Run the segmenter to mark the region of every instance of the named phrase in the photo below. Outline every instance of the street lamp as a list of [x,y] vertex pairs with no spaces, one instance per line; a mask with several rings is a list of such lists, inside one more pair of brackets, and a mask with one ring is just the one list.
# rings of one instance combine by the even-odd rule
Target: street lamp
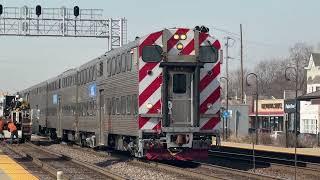
[[294,125],[295,137],[295,148],[295,180],[297,176],[297,126],[298,120],[297,122],[298,114],[298,104],[297,100],[298,92],[298,63],[296,63],[296,67],[287,67],[285,70],[285,76],[286,80],[291,81],[291,80],[287,72],[288,72],[289,68],[290,69],[294,70],[295,74],[295,106]]
[[[229,93],[228,86],[229,82],[228,78],[224,77],[220,77],[220,81],[222,79],[226,80],[227,85],[226,86],[226,111],[228,114],[229,110],[228,107],[229,105],[229,101],[228,103],[229,98],[229,94],[228,91]],[[224,118],[226,118],[226,140],[228,137],[228,116]],[[223,139],[224,137],[224,127],[225,129],[224,124],[224,119],[223,122]]]
[[[254,131],[256,136],[256,144],[258,144],[258,136],[257,132],[258,126],[258,97],[259,99],[258,94],[259,94],[258,83],[258,78],[257,74],[253,73],[249,73],[246,77],[246,82],[247,86],[250,86],[250,84],[248,80],[248,79],[250,76],[254,76],[256,80],[256,103],[255,107],[256,105],[255,116],[255,121],[254,125],[255,125]],[[255,173],[255,150],[254,145],[255,143],[253,139],[253,134],[252,136],[252,144],[253,166],[253,170]]]

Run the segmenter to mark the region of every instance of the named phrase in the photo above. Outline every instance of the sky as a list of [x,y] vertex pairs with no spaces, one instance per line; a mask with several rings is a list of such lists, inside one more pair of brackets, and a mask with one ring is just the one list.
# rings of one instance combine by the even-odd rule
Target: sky
[[[301,42],[316,46],[320,41],[320,25],[319,21],[320,13],[319,9],[320,1],[316,0],[301,1],[295,0],[221,0],[183,1],[163,0],[159,1],[149,0],[62,0],[0,0],[0,4],[6,7],[21,7],[25,5],[33,7],[39,4],[44,8],[58,8],[63,6],[72,8],[76,5],[82,8],[104,9],[103,15],[107,18],[116,18],[125,17],[128,21],[128,40],[132,40],[137,36],[141,36],[164,28],[177,27],[187,27],[192,28],[198,25],[204,25],[210,28],[210,33],[217,38],[224,44],[227,36],[231,36],[235,41],[231,44],[229,56],[235,59],[229,60],[232,68],[240,67],[240,57],[239,24],[243,25],[244,53],[244,66],[250,68],[260,61],[280,57],[288,56],[288,49],[296,43]],[[16,92],[57,75],[66,70],[80,65],[106,52],[107,44],[106,39],[74,38],[14,37],[0,36],[0,91]]]

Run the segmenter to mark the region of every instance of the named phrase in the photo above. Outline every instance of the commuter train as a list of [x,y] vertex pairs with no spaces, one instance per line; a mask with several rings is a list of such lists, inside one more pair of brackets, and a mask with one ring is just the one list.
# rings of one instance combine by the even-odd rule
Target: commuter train
[[118,150],[129,151],[135,156],[150,159],[169,159],[188,160],[206,157],[211,143],[211,138],[220,121],[220,85],[219,81],[220,69],[220,41],[209,35],[207,27],[197,27],[193,29],[181,28],[164,29],[147,35],[116,49],[107,52],[101,56],[77,68],[69,70],[53,78],[19,92],[30,104],[36,117],[32,124],[37,124],[37,130],[48,135],[53,139],[59,139],[71,141],[84,145],[97,146],[108,146]]

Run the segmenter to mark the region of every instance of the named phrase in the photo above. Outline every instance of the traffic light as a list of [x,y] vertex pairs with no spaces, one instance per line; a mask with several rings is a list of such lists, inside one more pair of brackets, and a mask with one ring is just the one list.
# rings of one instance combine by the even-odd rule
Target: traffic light
[[1,3],[0,5],[0,15],[4,14],[3,13],[3,7]]
[[41,14],[41,7],[42,6],[38,5],[36,7],[36,15],[39,17]]
[[74,16],[77,16],[75,17],[79,16],[80,10],[78,6],[75,6],[74,9]]

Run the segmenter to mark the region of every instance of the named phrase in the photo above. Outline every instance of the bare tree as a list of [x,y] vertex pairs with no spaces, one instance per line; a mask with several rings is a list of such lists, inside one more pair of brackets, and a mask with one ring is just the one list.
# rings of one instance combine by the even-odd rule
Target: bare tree
[[[276,98],[283,98],[283,94],[284,90],[294,89],[294,81],[287,81],[284,74],[287,67],[291,66],[295,67],[298,62],[299,84],[299,88],[305,92],[306,88],[307,79],[306,78],[306,72],[304,68],[308,65],[308,63],[312,49],[312,47],[304,43],[297,43],[289,49],[289,57],[285,58],[276,58],[262,61],[257,64],[250,72],[254,72],[258,75],[259,83],[259,93],[260,97],[265,96],[270,97],[272,96]],[[233,97],[240,94],[240,82],[241,78],[240,69],[235,70],[230,72],[229,77],[229,97]],[[249,87],[245,86],[245,93],[248,95],[253,95],[255,92],[255,83],[253,79],[249,79],[251,86]],[[246,68],[245,75],[244,79],[249,72]]]
[[304,69],[308,64],[311,53],[312,53],[313,47],[305,43],[296,43],[294,46],[289,49],[290,54],[289,59],[289,65],[292,66],[296,67],[297,64],[298,66],[299,77],[298,82],[298,88],[304,92],[305,94],[307,85],[307,79],[306,72]]

